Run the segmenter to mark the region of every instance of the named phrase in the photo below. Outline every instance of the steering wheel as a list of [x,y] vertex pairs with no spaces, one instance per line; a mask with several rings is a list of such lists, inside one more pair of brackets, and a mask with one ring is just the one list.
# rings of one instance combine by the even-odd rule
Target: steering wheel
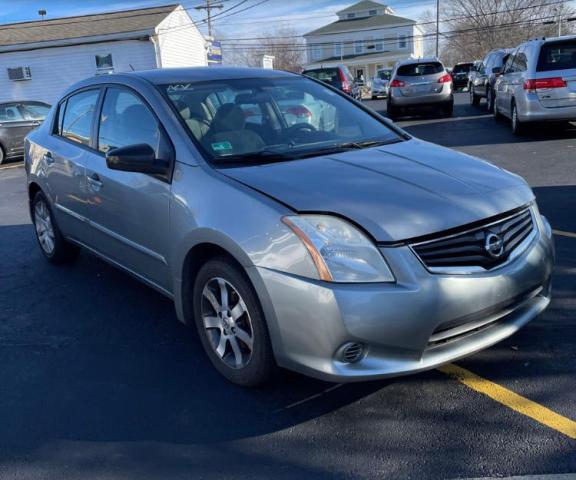
[[317,128],[312,125],[308,123],[298,123],[291,126],[285,131],[285,135],[289,135],[294,133],[295,132],[303,131],[316,132],[318,131]]

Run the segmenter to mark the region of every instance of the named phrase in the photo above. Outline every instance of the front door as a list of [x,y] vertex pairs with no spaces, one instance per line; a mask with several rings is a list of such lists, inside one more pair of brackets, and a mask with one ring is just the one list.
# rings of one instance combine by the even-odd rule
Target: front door
[[105,154],[115,148],[139,144],[149,144],[160,157],[167,142],[166,135],[149,106],[131,89],[120,87],[107,87],[99,116],[99,127],[96,145],[98,152],[86,163],[87,214],[92,231],[92,244],[98,251],[142,278],[166,291],[171,292],[170,272],[168,264],[169,224],[171,185],[167,179],[141,173],[112,170],[107,167]]

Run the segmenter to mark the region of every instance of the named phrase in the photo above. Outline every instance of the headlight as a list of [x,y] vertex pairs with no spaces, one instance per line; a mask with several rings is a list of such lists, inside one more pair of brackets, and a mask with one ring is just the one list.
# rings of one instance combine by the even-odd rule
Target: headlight
[[287,216],[282,219],[304,243],[314,262],[322,280],[337,282],[394,282],[395,278],[382,255],[373,243],[358,229],[349,223],[339,218],[327,215],[314,215]]

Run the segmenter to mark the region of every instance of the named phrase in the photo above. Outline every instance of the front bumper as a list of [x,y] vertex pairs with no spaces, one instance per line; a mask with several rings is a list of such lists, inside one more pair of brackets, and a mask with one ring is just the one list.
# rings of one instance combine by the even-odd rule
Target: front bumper
[[[550,279],[553,267],[554,250],[551,230],[542,218],[542,227],[528,249],[505,267],[480,274],[458,275],[429,274],[409,247],[383,248],[383,252],[397,278],[395,284],[333,284],[310,280],[258,267],[250,275],[259,277],[260,293],[278,365],[321,379],[337,382],[368,380],[412,373],[436,367],[485,348],[511,335],[545,309],[550,300]],[[347,342],[362,343],[366,349],[365,357],[355,363],[345,363],[337,358],[336,351]],[[437,341],[446,331],[444,325],[468,325],[468,321],[479,327],[448,339]]]
[[552,107],[550,108],[543,106],[536,93],[532,92],[525,93],[527,94],[517,96],[515,99],[518,109],[518,118],[523,122],[570,121],[576,121],[576,106],[558,107]]

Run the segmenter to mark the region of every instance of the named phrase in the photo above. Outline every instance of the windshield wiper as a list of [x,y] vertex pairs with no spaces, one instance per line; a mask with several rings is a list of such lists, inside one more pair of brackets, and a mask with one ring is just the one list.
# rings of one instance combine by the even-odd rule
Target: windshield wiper
[[298,155],[293,152],[289,153],[284,153],[269,149],[263,149],[263,150],[241,154],[228,155],[214,158],[213,161],[219,164],[237,164],[257,162],[269,162],[290,160],[298,157]]

